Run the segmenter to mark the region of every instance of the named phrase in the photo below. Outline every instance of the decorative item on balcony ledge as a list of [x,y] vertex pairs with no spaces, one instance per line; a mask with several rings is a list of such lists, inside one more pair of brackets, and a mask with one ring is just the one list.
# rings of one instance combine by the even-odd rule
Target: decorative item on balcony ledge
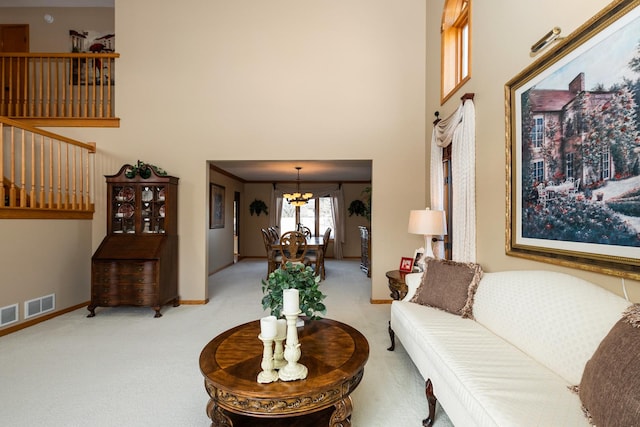
[[250,204],[249,209],[250,207],[250,213],[253,217],[254,213],[258,216],[262,213],[263,213],[268,216],[268,208],[264,201],[256,199],[254,199],[254,201]]
[[167,172],[160,168],[154,165],[145,163],[138,160],[136,165],[132,166],[126,170],[125,175],[126,177],[131,179],[138,175],[143,179],[147,179],[151,177],[151,170],[153,170],[157,176],[166,176]]
[[279,318],[282,314],[283,306],[283,291],[286,289],[298,289],[299,293],[299,307],[303,314],[312,320],[320,319],[319,314],[326,315],[326,307],[322,301],[326,297],[318,288],[320,280],[320,276],[316,276],[313,268],[302,264],[287,263],[283,268],[279,268],[269,274],[267,281],[262,280],[262,289],[264,296],[262,300],[263,309],[270,309],[270,314]]

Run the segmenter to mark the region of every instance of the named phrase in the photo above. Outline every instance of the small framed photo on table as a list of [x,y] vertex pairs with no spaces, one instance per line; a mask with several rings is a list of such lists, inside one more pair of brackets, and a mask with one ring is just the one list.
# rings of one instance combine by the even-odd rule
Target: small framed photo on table
[[416,250],[414,254],[413,269],[414,272],[423,272],[425,268],[425,255],[424,248],[420,248]]
[[413,258],[406,257],[402,257],[399,269],[400,272],[409,273],[411,273],[413,268],[413,262],[414,262]]

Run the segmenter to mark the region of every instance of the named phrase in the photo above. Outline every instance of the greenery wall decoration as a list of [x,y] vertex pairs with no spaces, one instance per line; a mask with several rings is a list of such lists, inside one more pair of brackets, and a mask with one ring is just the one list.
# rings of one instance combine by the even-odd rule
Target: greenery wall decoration
[[277,317],[281,316],[283,305],[283,289],[299,289],[300,309],[303,315],[313,320],[322,318],[318,314],[326,315],[326,307],[322,301],[326,297],[318,288],[320,280],[320,276],[316,276],[313,267],[300,264],[293,264],[289,262],[285,266],[285,268],[279,268],[269,274],[267,281],[262,280],[262,289],[264,296],[262,300],[263,309],[270,309],[270,314]]
[[253,216],[254,212],[258,217],[262,213],[263,213],[268,216],[268,208],[264,201],[256,199],[249,206],[250,210],[250,214]]
[[366,206],[364,202],[362,200],[356,199],[351,202],[348,208],[349,217],[354,215],[359,216],[365,216],[366,212]]
[[366,187],[361,194],[364,200],[358,199],[352,201],[348,208],[349,217],[353,215],[366,217],[370,222],[371,218],[371,187]]

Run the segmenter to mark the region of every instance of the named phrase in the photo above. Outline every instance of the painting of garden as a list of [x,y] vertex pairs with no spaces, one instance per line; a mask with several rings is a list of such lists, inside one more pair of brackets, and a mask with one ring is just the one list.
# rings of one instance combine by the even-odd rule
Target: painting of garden
[[523,238],[632,247],[640,247],[640,19],[635,18],[589,47],[530,85],[520,96],[521,174],[519,178],[521,193],[521,234]]

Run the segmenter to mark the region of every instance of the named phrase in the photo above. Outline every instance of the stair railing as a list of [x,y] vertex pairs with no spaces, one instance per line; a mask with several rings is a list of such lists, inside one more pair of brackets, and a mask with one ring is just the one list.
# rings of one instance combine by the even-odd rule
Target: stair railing
[[119,57],[118,53],[0,53],[0,82],[2,89],[0,93],[0,116],[29,121],[33,126],[93,126],[116,127],[120,124],[114,112],[115,82],[115,60]]
[[96,147],[94,143],[85,143],[30,126],[15,120],[0,116],[0,175],[3,179],[3,184],[0,188],[0,218],[62,218],[91,219],[94,211],[93,198],[93,182],[92,178],[95,168],[95,157]]

